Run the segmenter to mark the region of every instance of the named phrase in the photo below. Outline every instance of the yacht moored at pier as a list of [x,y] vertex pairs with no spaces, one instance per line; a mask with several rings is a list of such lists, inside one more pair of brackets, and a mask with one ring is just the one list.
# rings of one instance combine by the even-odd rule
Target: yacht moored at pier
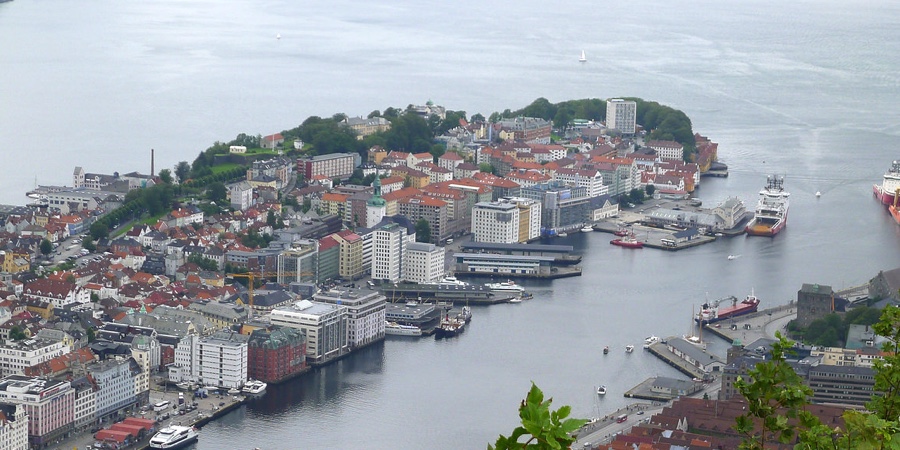
[[242,389],[242,393],[249,395],[262,395],[265,391],[267,387],[267,383],[257,380],[248,380],[244,385]]
[[759,196],[760,196],[755,213],[755,217],[750,222],[745,229],[748,235],[767,236],[774,236],[784,229],[787,223],[789,206],[789,193],[784,191],[783,186],[783,177],[772,175],[767,178],[767,183],[764,189],[760,191]]

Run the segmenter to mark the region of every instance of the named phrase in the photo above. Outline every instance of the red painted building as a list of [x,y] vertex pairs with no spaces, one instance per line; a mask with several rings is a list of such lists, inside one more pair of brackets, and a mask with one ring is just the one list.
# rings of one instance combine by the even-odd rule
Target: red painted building
[[307,367],[306,360],[306,337],[301,331],[287,327],[277,327],[270,330],[260,329],[253,331],[248,343],[248,377],[270,383],[283,381],[305,371]]

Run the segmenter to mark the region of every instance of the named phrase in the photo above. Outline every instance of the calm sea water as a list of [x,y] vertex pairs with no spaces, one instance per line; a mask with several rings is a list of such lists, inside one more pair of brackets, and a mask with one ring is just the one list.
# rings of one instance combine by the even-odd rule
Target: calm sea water
[[[679,375],[642,351],[625,355],[623,345],[640,343],[644,336],[680,334],[688,331],[691,308],[705,298],[756,292],[766,306],[787,303],[805,281],[843,287],[863,283],[880,270],[897,267],[900,230],[871,198],[871,188],[897,154],[899,128],[895,109],[900,100],[900,5],[893,2],[726,2],[704,1],[517,2],[385,3],[175,0],[151,2],[18,0],[0,5],[0,150],[0,203],[23,203],[23,193],[35,184],[68,184],[75,165],[97,172],[149,170],[149,148],[156,148],[156,170],[193,158],[215,140],[228,140],[240,132],[266,134],[293,127],[311,115],[356,114],[431,100],[452,109],[483,113],[518,108],[541,96],[553,101],[588,97],[639,96],[683,109],[693,120],[694,129],[720,142],[720,157],[732,167],[729,179],[704,180],[698,194],[708,206],[736,194],[751,206],[768,173],[784,174],[792,199],[789,227],[775,239],[738,237],[682,252],[630,251],[608,246],[608,234],[576,234],[564,240],[584,251],[586,276],[530,285],[537,298],[524,304],[477,308],[470,329],[456,340],[390,340],[302,379],[269,389],[267,397],[206,427],[197,448],[373,448],[479,448],[516,425],[516,406],[533,381],[580,416],[601,415],[627,403],[619,394],[651,375]],[[593,392],[597,384],[607,384],[611,393],[601,400]],[[606,344],[615,350],[605,357],[599,350]],[[576,61],[584,49],[588,63]]]

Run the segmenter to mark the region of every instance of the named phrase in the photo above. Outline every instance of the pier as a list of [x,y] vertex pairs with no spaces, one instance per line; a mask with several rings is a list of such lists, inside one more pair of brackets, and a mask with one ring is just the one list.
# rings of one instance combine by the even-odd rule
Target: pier
[[788,322],[796,317],[796,305],[792,302],[788,304],[770,308],[753,313],[705,325],[704,330],[731,343],[738,342],[744,345],[763,338],[774,339],[776,331],[783,331]]

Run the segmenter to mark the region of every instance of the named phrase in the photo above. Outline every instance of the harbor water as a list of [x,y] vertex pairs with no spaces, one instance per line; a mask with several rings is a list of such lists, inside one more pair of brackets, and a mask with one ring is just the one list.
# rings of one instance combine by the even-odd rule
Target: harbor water
[[[149,148],[156,149],[156,171],[193,158],[215,140],[229,140],[238,133],[267,134],[295,126],[311,115],[328,116],[337,112],[364,116],[373,110],[432,101],[451,109],[485,114],[525,106],[539,96],[555,102],[574,98],[636,96],[681,108],[692,120],[694,129],[719,143],[719,157],[730,166],[729,178],[704,179],[697,194],[706,207],[736,195],[752,208],[768,173],[783,175],[792,200],[787,229],[774,238],[736,237],[678,252],[611,247],[608,233],[575,233],[552,242],[576,246],[584,254],[584,276],[545,282],[523,282],[535,297],[519,304],[475,307],[473,320],[460,337],[442,340],[393,338],[290,382],[270,387],[266,396],[204,427],[197,449],[480,448],[517,425],[517,405],[534,381],[557,405],[570,404],[578,417],[602,416],[628,403],[621,394],[649,376],[683,376],[639,348],[644,337],[686,334],[693,310],[706,300],[755,292],[765,307],[790,302],[804,283],[826,284],[838,289],[864,283],[879,271],[900,266],[900,228],[871,196],[871,187],[899,154],[895,108],[900,101],[900,34],[898,5],[889,1],[786,3],[769,0],[737,4],[710,1],[584,2],[459,2],[429,5],[404,0],[379,4],[233,1],[226,4],[184,0],[143,3],[106,1],[82,2],[17,0],[0,5],[0,164],[7,169],[0,182],[0,203],[24,203],[23,192],[38,184],[69,184],[75,165],[99,173],[149,171]],[[712,350],[724,354],[725,342],[712,340]],[[610,390],[601,399],[595,391],[601,383]],[[623,349],[628,343],[639,347],[629,355]]]

